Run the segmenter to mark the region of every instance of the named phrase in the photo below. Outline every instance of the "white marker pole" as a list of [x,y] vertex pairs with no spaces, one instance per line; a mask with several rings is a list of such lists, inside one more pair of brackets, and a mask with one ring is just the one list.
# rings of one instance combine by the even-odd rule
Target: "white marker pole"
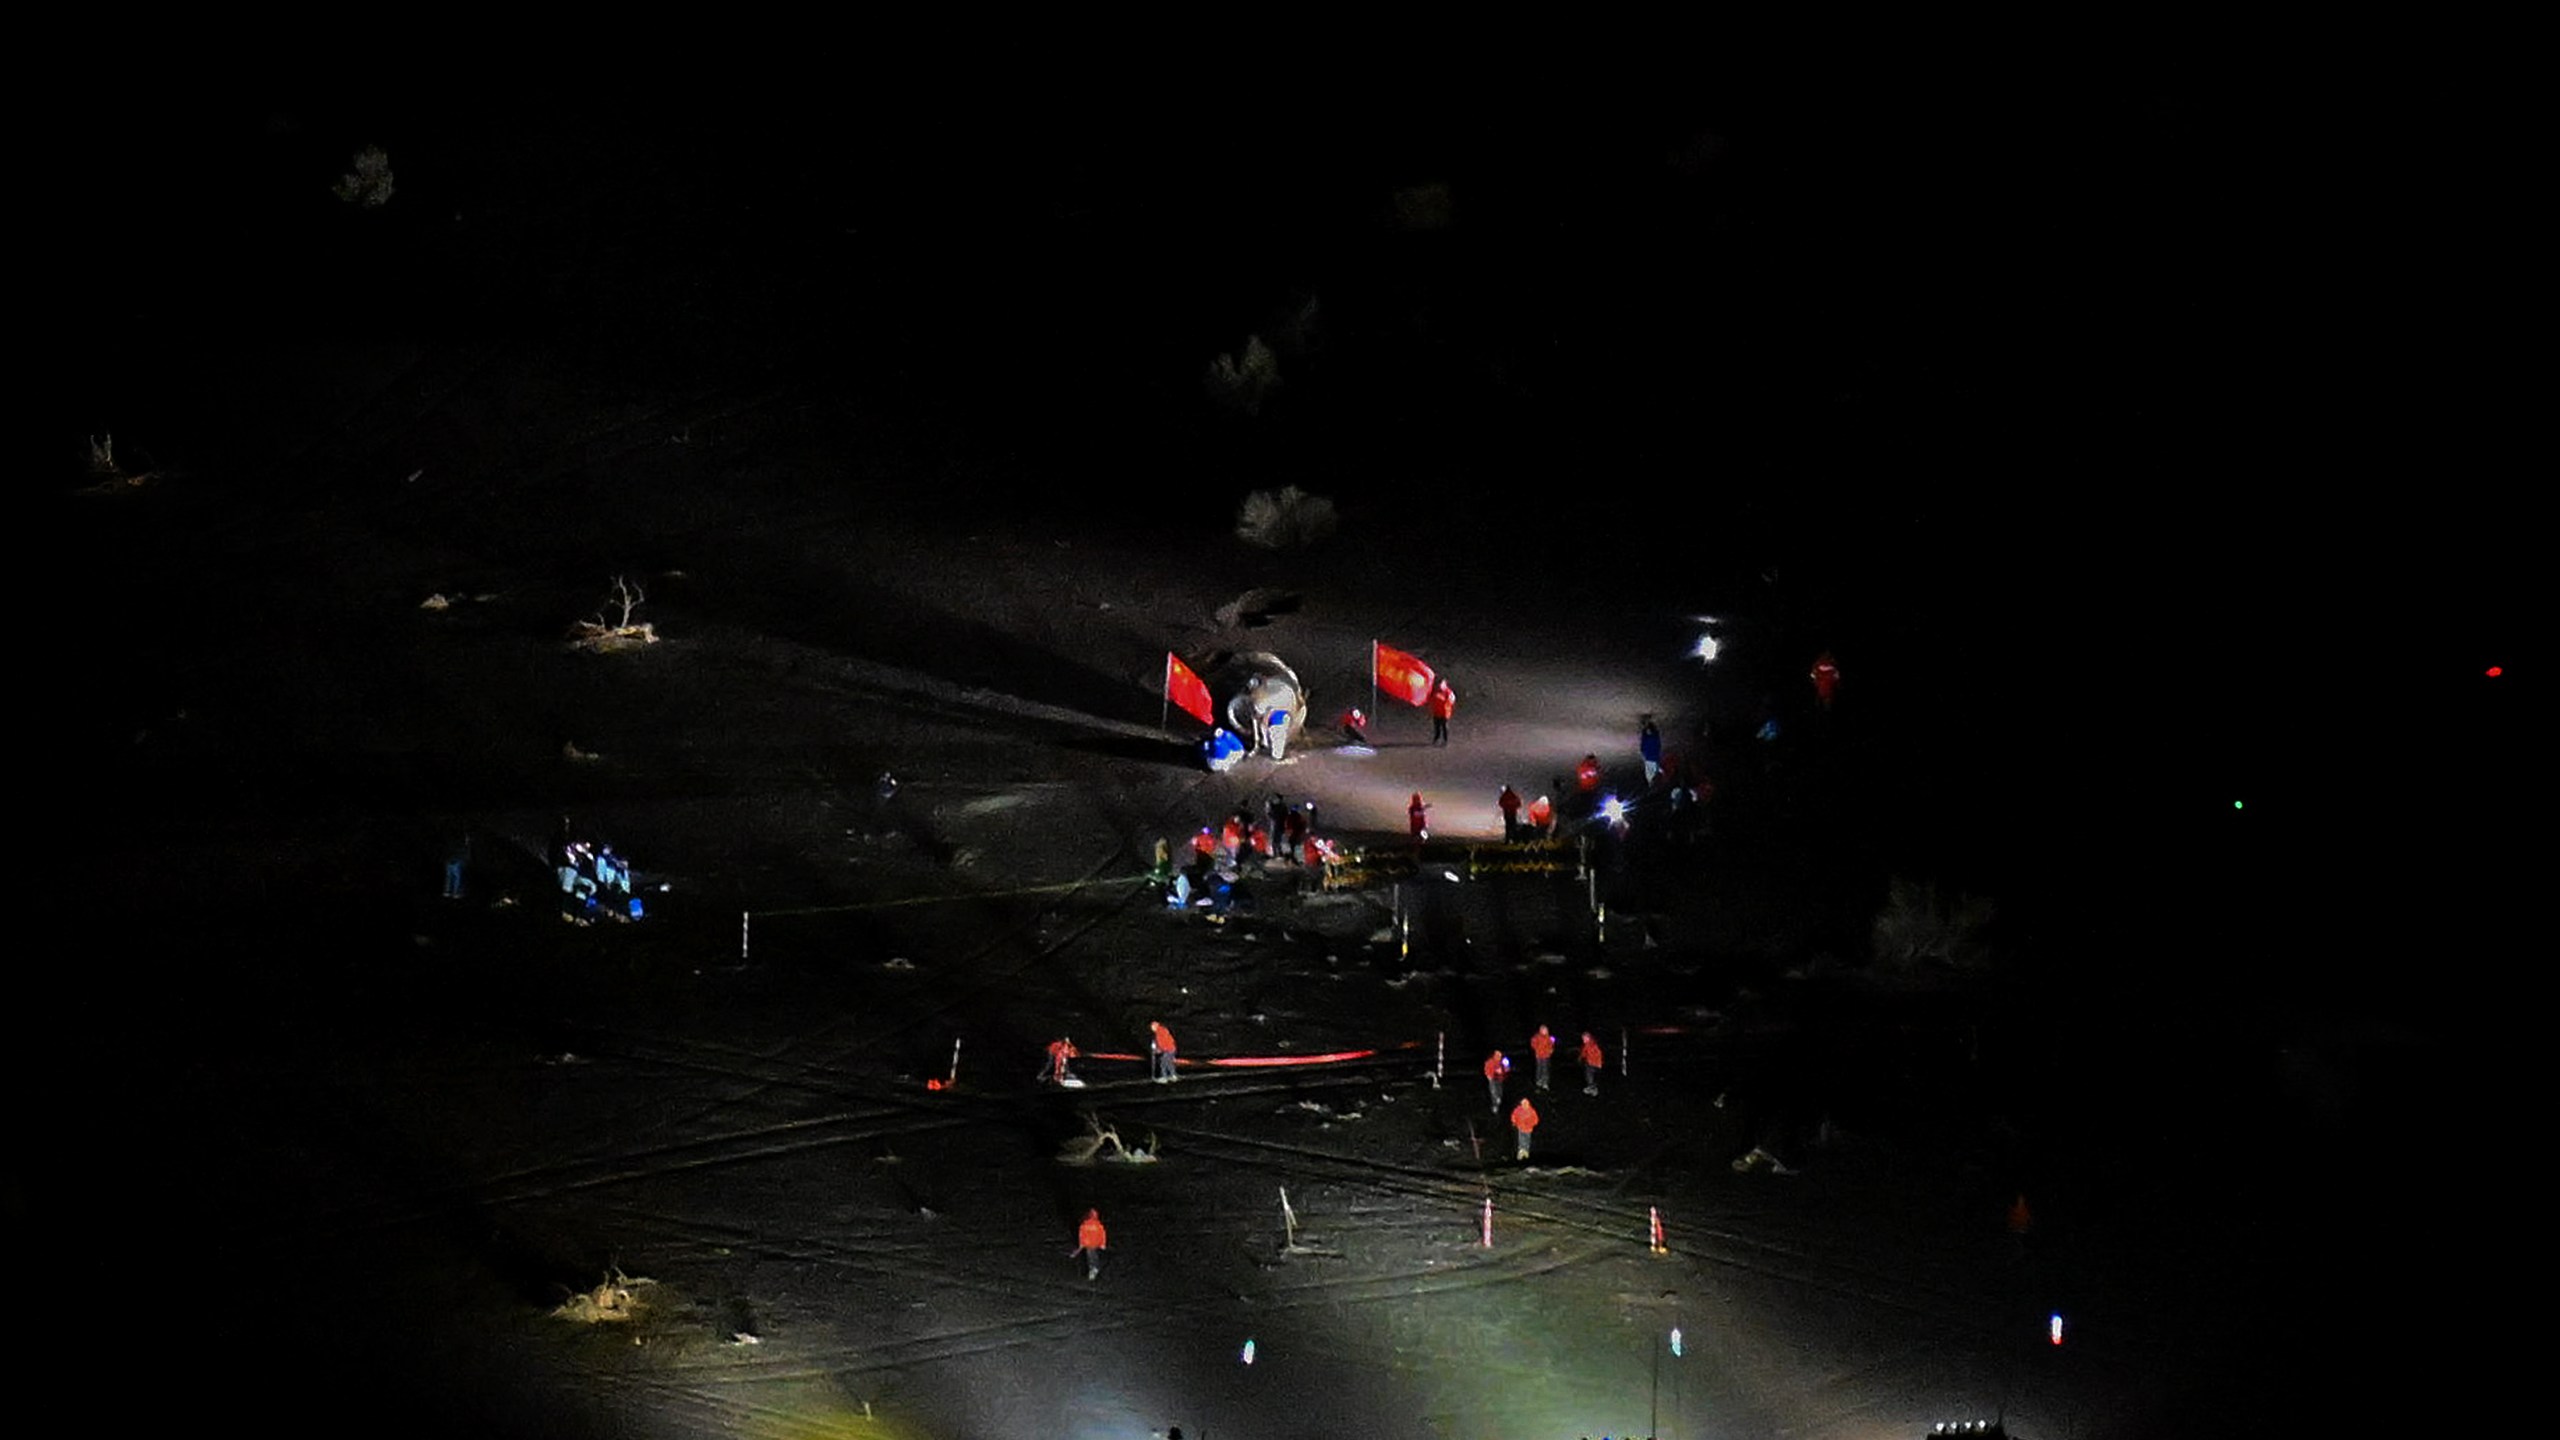
[[1435,1065],[1432,1074],[1432,1081],[1435,1089],[1440,1088],[1445,1069],[1445,1032],[1439,1032],[1435,1053]]
[[950,1087],[956,1087],[957,1071],[962,1043],[962,1037],[955,1037],[949,1073],[946,1085]]
[[1493,1202],[1489,1195],[1483,1200],[1482,1213],[1481,1243],[1483,1248],[1493,1248]]
[[742,965],[747,962],[749,953],[751,912],[742,910],[741,915],[741,938],[740,961]]

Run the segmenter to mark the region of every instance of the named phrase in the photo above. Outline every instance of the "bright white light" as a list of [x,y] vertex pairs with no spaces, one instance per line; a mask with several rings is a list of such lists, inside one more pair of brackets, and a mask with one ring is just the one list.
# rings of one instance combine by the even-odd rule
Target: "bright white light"
[[1249,1338],[1244,1344],[1241,1354],[1242,1363],[1249,1366],[1254,1363],[1256,1355],[1256,1342]]
[[1674,1326],[1670,1333],[1670,1352],[1676,1358],[1680,1358],[1683,1354],[1683,1334],[1680,1327]]
[[1710,615],[1690,616],[1693,623],[1701,627],[1701,633],[1688,655],[1703,662],[1711,663],[1716,659],[1720,650],[1720,642],[1712,632],[1713,628],[1721,623],[1720,618]]
[[1623,801],[1613,796],[1605,799],[1601,806],[1601,812],[1604,818],[1613,825],[1625,822],[1626,807]]
[[2064,1321],[2058,1312],[2051,1315],[2049,1323],[2049,1333],[2050,1343],[2055,1346],[2063,1344]]

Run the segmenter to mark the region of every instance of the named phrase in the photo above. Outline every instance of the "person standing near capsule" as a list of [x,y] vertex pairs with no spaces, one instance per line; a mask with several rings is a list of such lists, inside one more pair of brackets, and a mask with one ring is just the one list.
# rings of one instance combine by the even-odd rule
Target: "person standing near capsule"
[[1534,1087],[1537,1092],[1544,1093],[1550,1090],[1551,1059],[1555,1048],[1555,1039],[1547,1026],[1541,1024],[1530,1039],[1530,1049],[1534,1059]]
[[1532,1134],[1539,1122],[1539,1115],[1528,1097],[1523,1097],[1515,1106],[1510,1117],[1510,1122],[1515,1131],[1516,1139],[1515,1159],[1524,1162],[1530,1158]]
[[1651,786],[1662,770],[1663,752],[1662,738],[1653,717],[1647,714],[1642,719],[1639,734],[1639,752],[1647,785]]
[[1453,689],[1444,678],[1438,682],[1430,693],[1427,704],[1433,724],[1432,744],[1436,747],[1445,747],[1449,742],[1449,724],[1457,702]]
[[1604,1053],[1599,1043],[1591,1032],[1582,1032],[1579,1057],[1585,1076],[1584,1094],[1594,1096],[1599,1094],[1597,1079],[1605,1064]]
[[1497,1050],[1490,1054],[1483,1067],[1483,1072],[1488,1082],[1492,1113],[1499,1116],[1502,1112],[1501,1101],[1503,1097],[1504,1082],[1511,1065],[1504,1053]]

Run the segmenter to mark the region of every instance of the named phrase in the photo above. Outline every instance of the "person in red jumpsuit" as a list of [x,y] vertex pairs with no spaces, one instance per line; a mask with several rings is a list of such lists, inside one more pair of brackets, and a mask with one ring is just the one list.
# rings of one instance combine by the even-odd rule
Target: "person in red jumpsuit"
[[1098,1209],[1090,1209],[1078,1229],[1078,1251],[1085,1259],[1088,1281],[1098,1278],[1101,1257],[1108,1244],[1106,1228],[1099,1218]]
[[1578,788],[1586,794],[1596,791],[1602,780],[1602,770],[1595,754],[1587,754],[1576,766],[1575,772]]
[[1049,1042],[1047,1048],[1047,1062],[1042,1073],[1041,1078],[1052,1084],[1063,1085],[1072,1078],[1069,1068],[1069,1062],[1081,1054],[1068,1038],[1063,1037]]
[[1448,722],[1452,718],[1457,701],[1453,689],[1446,680],[1441,680],[1430,693],[1427,704],[1433,723],[1433,746],[1446,746],[1449,740]]
[[1585,1075],[1584,1094],[1596,1096],[1599,1092],[1597,1082],[1598,1076],[1604,1067],[1604,1054],[1602,1048],[1591,1032],[1583,1032],[1579,1056]]
[[1826,711],[1833,705],[1840,679],[1839,667],[1832,653],[1826,650],[1819,655],[1811,669],[1810,678],[1815,689],[1819,705]]
[[1506,843],[1515,842],[1520,838],[1520,814],[1523,803],[1522,798],[1515,789],[1506,783],[1498,797],[1497,804],[1503,818],[1503,826]]
[[1498,1050],[1491,1053],[1482,1068],[1489,1086],[1492,1113],[1500,1115],[1502,1111],[1501,1102],[1503,1095],[1504,1081],[1510,1068],[1510,1063],[1505,1055]]
[[1427,822],[1429,807],[1417,791],[1411,795],[1408,807],[1409,828],[1413,839],[1419,844],[1428,839]]
[[1151,1036],[1149,1048],[1151,1064],[1151,1077],[1155,1083],[1171,1083],[1175,1080],[1176,1043],[1169,1029],[1161,1021],[1152,1021],[1150,1025]]
[[1532,1133],[1539,1122],[1540,1116],[1529,1099],[1525,1097],[1515,1105],[1509,1120],[1515,1131],[1516,1139],[1515,1159],[1522,1161],[1530,1159]]
[[1540,1025],[1530,1039],[1530,1049],[1535,1061],[1535,1089],[1541,1093],[1549,1091],[1551,1060],[1555,1047],[1555,1039],[1547,1026]]

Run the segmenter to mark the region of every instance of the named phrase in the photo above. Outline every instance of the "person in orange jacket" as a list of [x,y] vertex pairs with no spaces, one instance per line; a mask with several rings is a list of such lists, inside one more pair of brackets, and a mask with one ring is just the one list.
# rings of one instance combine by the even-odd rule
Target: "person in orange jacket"
[[1069,1062],[1081,1054],[1068,1038],[1062,1037],[1050,1042],[1047,1047],[1047,1062],[1039,1077],[1049,1083],[1063,1086],[1073,1078],[1069,1069]]
[[1520,813],[1524,802],[1516,790],[1506,782],[1497,798],[1497,807],[1502,816],[1504,833],[1506,843],[1517,842],[1521,837]]
[[1532,1133],[1539,1122],[1540,1117],[1529,1099],[1524,1097],[1516,1105],[1511,1113],[1510,1122],[1516,1133],[1515,1159],[1525,1161],[1530,1158]]
[[1498,1050],[1491,1053],[1483,1067],[1483,1072],[1488,1082],[1492,1113],[1501,1115],[1504,1082],[1510,1068],[1510,1063],[1505,1055]]
[[1429,806],[1417,792],[1413,792],[1408,805],[1409,830],[1417,845],[1428,839],[1427,822]]
[[1175,1078],[1176,1044],[1173,1035],[1161,1021],[1151,1021],[1149,1051],[1151,1063],[1151,1077],[1155,1083],[1172,1083]]
[[1449,740],[1448,722],[1452,718],[1457,701],[1453,689],[1445,679],[1439,681],[1429,696],[1427,704],[1433,723],[1433,746],[1446,746]]
[[1591,1032],[1582,1032],[1579,1057],[1585,1074],[1584,1094],[1596,1096],[1599,1092],[1596,1079],[1604,1067],[1604,1054],[1602,1048]]
[[1107,1230],[1099,1218],[1098,1209],[1090,1209],[1078,1228],[1078,1251],[1085,1259],[1088,1281],[1098,1278],[1101,1253],[1107,1249]]
[[1530,1039],[1530,1049],[1535,1061],[1535,1089],[1542,1094],[1550,1089],[1551,1060],[1555,1047],[1555,1040],[1548,1027],[1541,1024]]
[[1833,705],[1840,679],[1839,666],[1831,652],[1826,650],[1819,655],[1810,672],[1810,678],[1816,691],[1818,702],[1822,709],[1829,710]]
[[1578,789],[1587,794],[1597,790],[1603,777],[1602,767],[1595,754],[1588,754],[1574,767]]

